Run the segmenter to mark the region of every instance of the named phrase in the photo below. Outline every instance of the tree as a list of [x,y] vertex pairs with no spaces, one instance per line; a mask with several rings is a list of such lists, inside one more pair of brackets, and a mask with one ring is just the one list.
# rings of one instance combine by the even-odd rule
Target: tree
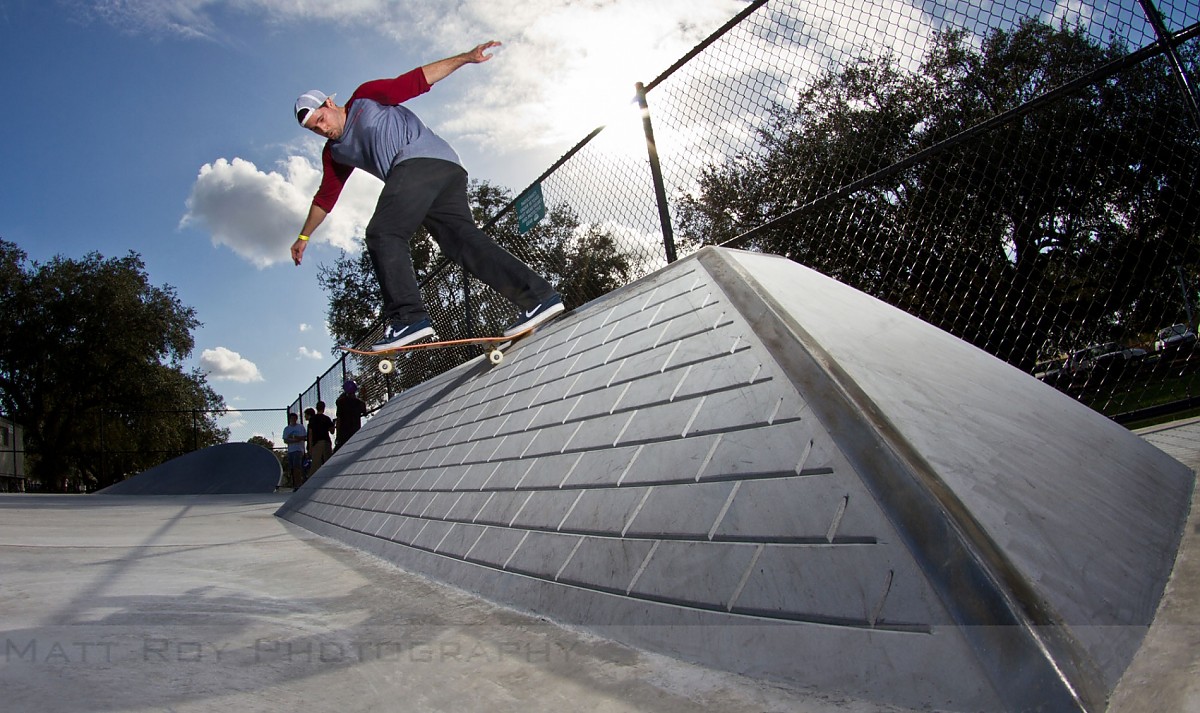
[[[569,308],[576,306],[627,283],[633,272],[629,258],[622,253],[610,232],[597,226],[581,227],[577,215],[565,204],[552,207],[546,219],[522,236],[515,211],[508,211],[487,229],[490,236],[558,288]],[[381,295],[369,256],[365,249],[355,255],[343,251],[332,265],[318,268],[318,281],[329,296],[328,325],[336,343],[356,344],[368,337],[380,321]],[[507,301],[487,289],[456,266],[447,267],[426,285],[425,300],[439,326],[456,334],[499,334],[513,317]],[[477,224],[486,225],[512,201],[511,191],[485,181],[472,180],[469,189],[470,206]],[[422,281],[439,265],[440,252],[424,228],[412,239],[414,268]]]
[[[343,250],[331,265],[319,265],[318,270],[318,282],[329,297],[327,324],[336,343],[346,345],[358,344],[368,337],[381,321],[382,295],[365,242],[360,241],[359,250],[353,253]],[[435,243],[426,229],[422,227],[410,241],[411,256],[418,281],[424,280],[437,265],[439,254]],[[472,213],[477,222],[486,217],[485,211],[497,209],[504,192],[485,181],[471,180],[468,192]]]
[[357,254],[350,254],[343,250],[331,265],[319,265],[318,270],[318,282],[329,297],[329,306],[327,312],[327,325],[336,345],[354,345],[363,342],[380,320],[382,297],[380,288],[373,269],[370,257],[364,247]]
[[264,448],[271,451],[274,451],[275,447],[273,442],[265,437],[260,435],[256,435],[249,438],[247,442]]
[[[1163,61],[1145,62],[1011,120],[968,142],[941,144],[966,129],[1016,107],[1126,53],[1119,43],[1101,47],[1079,29],[1026,20],[1013,30],[992,30],[977,50],[961,30],[939,33],[917,72],[905,71],[893,56],[863,58],[817,77],[800,94],[794,109],[778,107],[761,133],[761,151],[705,168],[698,193],[681,201],[681,235],[690,244],[722,242],[806,205],[814,208],[755,238],[750,247],[785,255],[907,310],[1015,364],[1030,367],[1039,354],[1154,330],[1175,300],[1168,265],[1185,264],[1196,274],[1198,212],[1196,170],[1200,144]],[[841,187],[940,143],[941,149],[913,167],[892,171],[845,198],[826,198]],[[1194,70],[1197,47],[1184,49]]]
[[249,438],[247,442],[261,447],[271,452],[279,462],[282,469],[287,470],[288,466],[286,458],[286,449],[276,450],[275,445],[271,440],[261,435],[256,435]]
[[7,317],[0,324],[0,407],[24,426],[33,478],[52,490],[62,488],[66,479],[83,478],[101,487],[160,463],[164,455],[174,455],[227,440],[228,432],[218,427],[210,410],[223,408],[223,402],[198,371],[185,372],[181,364],[194,347],[191,331],[199,326],[193,310],[181,304],[171,286],[153,286],[137,253],[109,260],[94,252],[76,260],[59,256],[44,264],[33,262],[14,244],[0,239],[0,308]]
[[568,205],[560,204],[552,209],[544,223],[530,231],[530,238],[539,244],[539,253],[544,256],[542,260],[532,263],[540,266],[542,274],[557,286],[567,307],[573,308],[626,284],[633,278],[634,270],[630,257],[621,250],[611,232],[594,224],[581,228],[578,218]]

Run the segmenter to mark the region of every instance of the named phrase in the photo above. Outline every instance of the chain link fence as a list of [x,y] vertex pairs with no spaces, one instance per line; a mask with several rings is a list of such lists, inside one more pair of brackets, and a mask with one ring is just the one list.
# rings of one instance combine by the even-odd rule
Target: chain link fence
[[[1200,115],[1196,100],[1200,3],[1175,0],[1065,1],[867,0],[853,3],[759,0],[656,79],[631,87],[630,108],[587,136],[483,226],[488,233],[556,284],[572,308],[710,243],[782,254],[895,305],[1033,374],[1107,415],[1126,422],[1200,402],[1195,306],[1200,269]],[[293,412],[336,398],[345,379],[354,378],[371,409],[398,392],[480,354],[476,349],[411,352],[387,376],[376,371],[377,357],[346,356],[296,399]],[[455,266],[439,263],[423,280],[424,297],[442,339],[498,333],[511,316],[506,303]],[[536,193],[547,211],[537,226],[522,232],[517,206]]]

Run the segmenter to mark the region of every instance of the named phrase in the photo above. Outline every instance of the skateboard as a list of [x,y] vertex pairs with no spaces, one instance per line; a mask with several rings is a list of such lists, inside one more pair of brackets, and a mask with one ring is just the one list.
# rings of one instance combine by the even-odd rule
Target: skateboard
[[[370,356],[387,356],[405,352],[468,345],[488,345],[487,358],[492,365],[499,365],[504,360],[504,348],[534,332],[538,327],[532,327],[509,336],[495,336],[455,339],[451,340],[417,342],[392,349],[380,351],[371,351],[342,346],[336,348],[349,353]],[[392,360],[384,358],[379,362],[378,368],[381,373],[388,374],[394,370],[395,365]]]

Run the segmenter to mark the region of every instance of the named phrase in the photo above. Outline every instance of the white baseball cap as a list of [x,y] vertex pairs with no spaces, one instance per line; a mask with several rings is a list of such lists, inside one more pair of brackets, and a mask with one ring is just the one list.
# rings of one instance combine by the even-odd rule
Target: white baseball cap
[[327,95],[318,90],[309,90],[298,97],[295,104],[295,115],[300,125],[306,128],[308,127],[308,123],[316,109],[323,105],[327,99],[332,99],[335,95]]

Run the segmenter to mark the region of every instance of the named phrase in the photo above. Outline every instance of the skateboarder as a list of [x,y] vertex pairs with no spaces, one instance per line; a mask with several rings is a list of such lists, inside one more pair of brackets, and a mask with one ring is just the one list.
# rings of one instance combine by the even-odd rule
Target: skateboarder
[[419,67],[392,79],[373,80],[358,87],[344,106],[335,105],[333,97],[312,89],[295,100],[295,116],[300,125],[328,139],[322,153],[323,177],[300,234],[290,249],[295,265],[300,265],[309,238],[333,207],[351,172],[358,167],[385,181],[374,213],[366,229],[366,246],[383,295],[383,315],[387,323],[383,336],[368,349],[384,352],[432,335],[434,329],[422,300],[410,253],[410,239],[423,224],[446,256],[517,305],[522,313],[505,332],[505,337],[534,327],[564,310],[561,298],[547,281],[484,234],[474,223],[467,199],[467,173],[454,149],[401,103],[428,91],[431,86],[465,65],[486,62],[493,56],[486,51],[501,44],[491,40],[463,53]]

